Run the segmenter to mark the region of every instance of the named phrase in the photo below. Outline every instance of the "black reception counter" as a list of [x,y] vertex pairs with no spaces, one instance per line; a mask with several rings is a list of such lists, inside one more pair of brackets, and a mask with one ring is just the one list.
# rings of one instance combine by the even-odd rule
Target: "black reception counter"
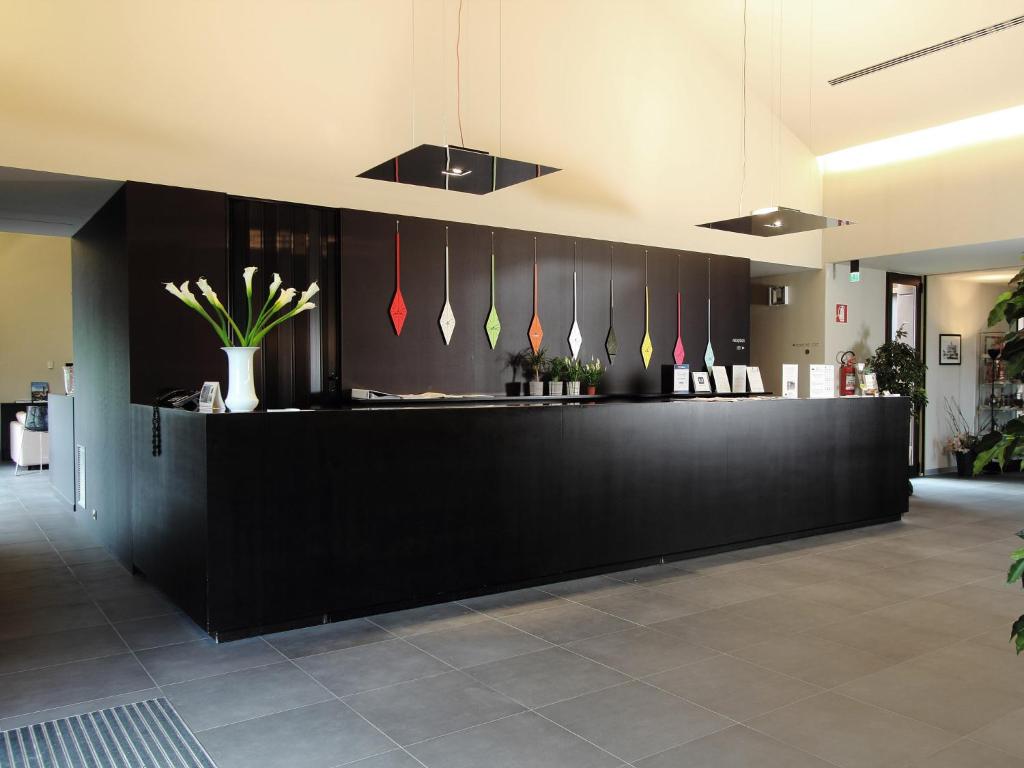
[[152,407],[131,405],[133,565],[213,636],[225,640],[277,628],[319,623],[655,562],[899,519],[908,505],[907,453],[909,402],[904,398],[694,400],[660,397],[529,404],[502,401],[365,404],[338,410],[209,415],[161,409],[161,456],[151,456]]

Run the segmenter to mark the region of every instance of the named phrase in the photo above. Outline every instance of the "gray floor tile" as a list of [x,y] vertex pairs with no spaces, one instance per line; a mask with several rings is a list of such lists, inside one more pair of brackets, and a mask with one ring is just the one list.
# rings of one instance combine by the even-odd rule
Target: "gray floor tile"
[[722,655],[691,664],[646,678],[647,682],[732,719],[742,722],[820,692],[820,688],[785,675],[770,671],[734,657]]
[[12,611],[0,615],[0,641],[67,630],[108,624],[106,618],[91,602],[86,602],[66,605],[35,607]]
[[489,620],[452,629],[417,635],[407,640],[415,646],[458,668],[469,667],[550,647],[548,643],[497,621]]
[[649,624],[705,610],[705,606],[693,601],[639,587],[627,587],[626,589],[610,595],[582,600],[587,605],[625,620],[639,624]]
[[119,655],[96,659],[76,662],[29,671],[13,673],[0,678],[0,717],[7,717],[153,687],[153,682],[134,658],[130,655]]
[[738,583],[737,581],[708,575],[691,574],[667,583],[650,585],[653,590],[677,597],[696,604],[704,608],[714,608],[745,601],[755,598],[768,596],[772,592],[758,587],[756,583]]
[[1015,708],[971,734],[970,738],[976,741],[1014,755],[1024,755],[1024,708]]
[[957,735],[920,722],[832,693],[824,693],[772,712],[751,722],[752,728],[844,768],[885,768],[923,758],[953,742]]
[[351,764],[347,765],[346,768],[422,768],[422,763],[413,758],[405,751],[401,749],[395,749],[395,750],[379,755],[363,759]]
[[847,608],[830,605],[798,597],[790,593],[785,593],[729,605],[721,610],[732,615],[752,618],[767,624],[774,629],[784,631],[798,631],[833,623],[853,616],[856,612]]
[[614,594],[618,592],[628,591],[628,585],[609,576],[592,576],[582,578],[550,583],[542,587],[543,591],[552,595],[563,597],[567,599],[583,602],[588,598],[594,598]]
[[4,718],[0,718],[0,731],[20,728],[41,722],[74,716],[105,709],[158,698],[163,695],[159,688],[153,687],[97,699],[91,699],[73,704],[60,706],[37,712]]
[[191,680],[274,663],[282,661],[282,656],[261,638],[251,638],[219,644],[207,639],[142,651],[136,655],[159,686]]
[[273,768],[330,768],[394,749],[394,743],[339,701],[329,701],[203,732],[198,737],[220,768]]
[[301,658],[296,663],[337,696],[341,697],[398,683],[451,671],[450,667],[402,640],[395,639],[377,643]]
[[607,667],[560,648],[552,648],[467,669],[466,672],[483,683],[529,708],[539,707],[628,681],[628,677]]
[[963,739],[932,755],[911,763],[907,768],[1024,768],[1024,759],[1012,755],[968,739]]
[[649,628],[640,627],[612,634],[591,638],[573,643],[568,646],[573,651],[634,677],[642,677],[714,656],[717,652],[711,649],[691,644],[672,636]]
[[534,713],[527,712],[466,730],[410,747],[410,752],[429,768],[479,768],[483,766],[499,766],[503,768],[597,768],[619,766],[619,760]]
[[122,622],[115,625],[117,630],[129,647],[135,650],[142,650],[193,641],[207,637],[206,633],[184,614],[175,613],[165,615]]
[[330,693],[290,662],[285,661],[278,664],[245,670],[163,687],[165,694],[192,730],[197,732],[312,704],[331,699]]
[[505,622],[554,644],[561,644],[628,628],[636,625],[611,615],[586,606],[566,602],[564,603],[522,613],[504,618]]
[[511,700],[486,688],[471,677],[461,672],[452,672],[446,674],[359,694],[346,700],[349,705],[401,745],[406,745],[466,728],[522,711],[522,707]]
[[96,598],[96,603],[110,621],[114,623],[131,620],[178,613],[178,608],[168,599],[157,592],[135,596],[104,599]]
[[942,665],[941,669],[914,659],[853,681],[837,688],[837,692],[936,726],[961,735],[965,735],[1000,718],[1004,713],[1020,705],[1020,692],[1011,687],[987,684],[985,679],[962,674],[956,666]]
[[702,708],[640,682],[633,682],[541,708],[539,713],[626,761],[632,762],[726,727],[732,722]]
[[737,650],[733,654],[763,667],[792,676],[824,688],[834,687],[893,665],[893,660],[822,638],[804,634],[789,634],[770,638],[761,643]]
[[832,764],[742,726],[737,725],[690,742],[637,762],[637,768],[755,768],[832,768]]
[[405,637],[417,634],[448,629],[483,620],[485,616],[457,603],[443,603],[376,615],[368,618],[373,622],[399,637]]
[[518,613],[556,603],[558,599],[551,594],[532,588],[518,590],[460,600],[459,602],[473,610],[497,617],[509,616]]
[[70,566],[75,566],[89,563],[108,562],[112,562],[113,559],[109,552],[103,547],[90,547],[92,548],[72,549],[61,551],[61,557],[66,564]]
[[44,584],[11,588],[0,588],[0,617],[10,612],[22,610],[29,608],[48,608],[79,603],[90,603],[92,598],[77,584],[69,581],[64,583],[54,584]]
[[64,563],[56,552],[52,551],[42,553],[23,555],[0,555],[0,575],[6,576],[11,573],[61,567]]
[[727,613],[718,608],[649,625],[653,628],[691,643],[705,646],[723,652],[731,652],[781,635],[767,624],[758,620]]
[[97,626],[19,638],[0,642],[0,675],[75,661],[127,653],[128,649],[109,625]]
[[264,636],[268,642],[289,658],[295,658],[358,646],[381,641],[393,637],[389,632],[364,619],[349,620],[297,629]]

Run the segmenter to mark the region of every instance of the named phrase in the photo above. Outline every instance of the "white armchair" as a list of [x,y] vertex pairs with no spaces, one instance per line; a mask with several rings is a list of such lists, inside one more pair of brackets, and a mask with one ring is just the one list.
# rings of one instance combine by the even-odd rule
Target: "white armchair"
[[16,475],[21,468],[39,465],[40,471],[43,465],[49,463],[49,434],[45,431],[34,431],[26,429],[25,425],[26,415],[25,411],[19,411],[9,426],[10,434],[10,449],[12,460],[16,466]]

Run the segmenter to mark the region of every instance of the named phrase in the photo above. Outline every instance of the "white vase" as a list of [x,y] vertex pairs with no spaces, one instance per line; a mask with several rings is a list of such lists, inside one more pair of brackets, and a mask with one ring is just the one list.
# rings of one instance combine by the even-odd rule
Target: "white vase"
[[228,386],[224,404],[231,412],[252,412],[257,406],[259,401],[255,393],[253,365],[254,357],[259,347],[222,347],[228,358]]
[[548,394],[552,396],[561,396],[563,393],[563,382],[559,381],[548,381]]
[[570,381],[566,383],[566,395],[575,397],[580,395],[580,381]]
[[544,393],[544,381],[533,380],[528,382],[528,391],[530,396],[542,396]]

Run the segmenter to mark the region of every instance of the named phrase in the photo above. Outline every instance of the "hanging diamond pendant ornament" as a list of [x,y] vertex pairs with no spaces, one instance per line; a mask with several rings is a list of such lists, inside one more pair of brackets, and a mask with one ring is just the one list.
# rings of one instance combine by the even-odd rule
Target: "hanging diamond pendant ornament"
[[614,328],[614,293],[613,260],[613,249],[610,258],[610,268],[609,291],[610,298],[609,311],[609,329],[606,336],[605,347],[609,362],[609,365],[613,364],[614,358],[618,352],[618,343]]
[[676,365],[682,365],[685,359],[685,351],[681,337],[681,292],[679,289],[679,258],[677,254],[677,338],[673,353],[673,360]]
[[445,302],[439,318],[439,325],[446,345],[450,345],[456,322],[450,303],[449,264],[448,229],[446,226],[445,231]]
[[653,353],[653,346],[649,331],[649,294],[647,272],[647,252],[645,249],[645,331],[641,347],[642,357],[645,369],[649,368],[649,364]]
[[710,259],[709,257],[707,270],[708,280],[707,317],[708,340],[704,358],[707,371],[710,371],[715,362],[715,358],[711,341],[711,291],[710,268]]
[[491,236],[492,241],[491,258],[491,286],[490,290],[491,300],[490,310],[485,325],[486,334],[492,349],[494,349],[500,334],[501,328],[501,324],[496,310],[495,299],[495,265],[494,242],[494,234],[492,231]]
[[538,311],[538,274],[537,251],[537,241],[535,236],[534,241],[535,259],[533,281],[533,298],[534,310],[532,319],[528,332],[531,348],[535,354],[539,352],[543,337],[543,330],[540,321]]
[[573,321],[568,338],[569,346],[574,360],[578,360],[578,356],[582,343],[582,336],[577,319],[577,283],[576,260],[576,244],[574,241],[574,261],[573,284]]
[[399,223],[396,219],[395,246],[395,290],[392,301],[389,308],[389,313],[396,336],[400,336],[407,316],[407,308],[401,291],[400,282],[400,244]]

